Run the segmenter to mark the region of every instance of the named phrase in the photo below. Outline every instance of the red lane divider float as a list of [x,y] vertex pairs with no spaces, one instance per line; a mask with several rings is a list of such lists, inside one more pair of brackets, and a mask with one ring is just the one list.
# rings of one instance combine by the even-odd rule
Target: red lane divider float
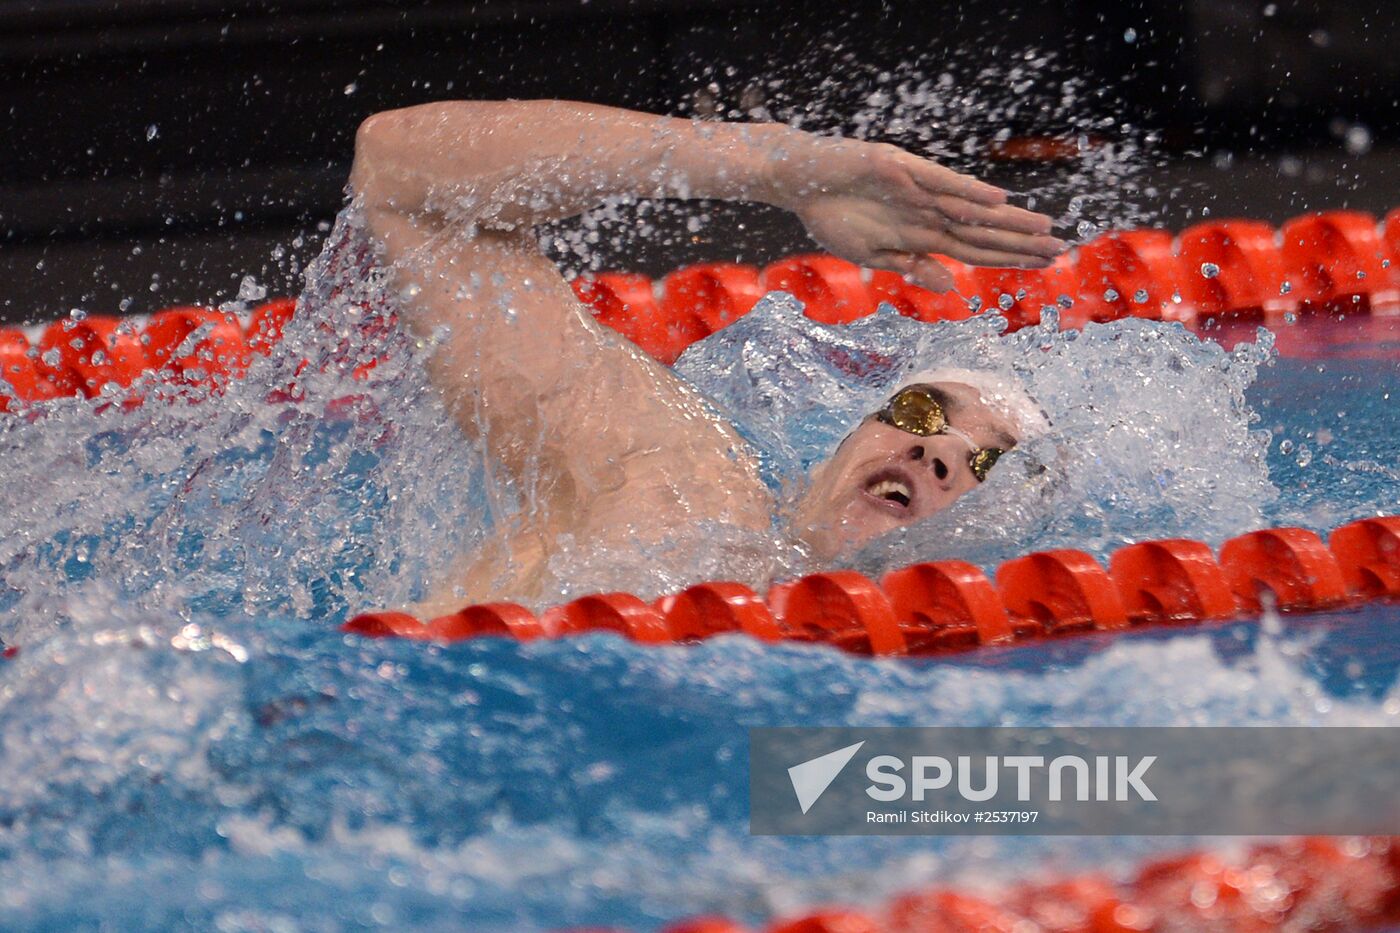
[[[573,289],[598,318],[668,365],[688,346],[747,314],[765,292],[782,289],[802,300],[809,318],[838,325],[869,315],[883,302],[912,318],[928,322],[960,320],[990,310],[1004,314],[1012,330],[1039,322],[1043,308],[1058,305],[1065,328],[1129,317],[1203,324],[1209,319],[1275,319],[1297,312],[1400,314],[1400,208],[1396,208],[1381,222],[1361,212],[1336,211],[1294,218],[1278,229],[1250,220],[1213,221],[1191,227],[1176,237],[1162,230],[1121,231],[1100,236],[1042,270],[979,269],[939,256],[955,280],[954,291],[936,295],[890,272],[866,270],[830,255],[794,256],[760,269],[728,262],[686,266],[658,281],[636,274],[608,273],[575,279]],[[10,388],[0,387],[0,410],[16,410],[26,403],[73,395],[95,397],[108,382],[127,387],[142,373],[153,369],[172,382],[213,387],[244,372],[253,353],[268,353],[292,315],[296,302],[285,298],[257,308],[245,325],[234,315],[194,307],[162,310],[141,325],[134,319],[100,317],[54,322],[33,345],[22,331],[0,329],[0,373]]]
[[872,313],[883,302],[902,314],[923,321],[959,320],[990,309],[1005,315],[1012,330],[1038,322],[1043,307],[1060,305],[1062,327],[1129,317],[1200,323],[1212,318],[1281,319],[1284,314],[1312,311],[1400,313],[1400,211],[1397,207],[1381,223],[1361,212],[1339,211],[1297,217],[1278,229],[1250,219],[1197,224],[1176,236],[1162,230],[1117,231],[1090,241],[1044,270],[977,269],[944,257],[936,257],[954,275],[954,290],[940,295],[909,284],[893,273],[867,270],[826,255],[794,256],[761,269],[732,265],[698,266],[672,274],[658,284],[632,274],[606,273],[575,280],[575,291],[600,317],[666,363],[673,361],[688,344],[728,324],[751,308],[763,290],[783,290],[802,300],[807,317],[829,324],[846,323]]
[[1193,308],[1174,300],[1176,283],[1182,278],[1181,266],[1175,252],[1172,235],[1159,229],[1109,233],[1079,247],[1077,256],[1078,290],[1076,303],[1064,312],[1065,323],[1078,326],[1087,321],[1104,322],[1130,316],[1144,316],[1169,320],[1190,320],[1194,318]]
[[[1239,605],[1224,572],[1207,545],[1197,541],[1175,539],[1146,542],[1121,548],[1110,558],[1110,574],[1119,589],[1128,618],[1133,622],[1152,621],[1166,622],[1219,620],[1231,618],[1239,611]],[[1334,534],[1333,539],[1347,529],[1340,529]]]
[[0,410],[13,411],[23,407],[28,402],[48,400],[60,396],[60,391],[53,379],[39,370],[38,355],[31,347],[27,338],[22,332],[13,330],[0,330],[0,376],[8,386],[8,390],[0,389]]
[[1283,263],[1287,269],[1302,271],[1302,280],[1298,284],[1300,302],[1310,306],[1358,307],[1362,304],[1373,313],[1392,314],[1400,311],[1400,265],[1385,262],[1385,258],[1392,255],[1382,237],[1382,231],[1370,215],[1359,212],[1338,211],[1319,215],[1308,215],[1287,222],[1281,230]]
[[753,590],[741,584],[729,582],[711,582],[692,586],[676,594],[664,597],[655,603],[655,608],[663,615],[672,635],[677,641],[691,642],[725,633],[742,633],[762,641],[778,641],[784,637],[786,630],[778,623],[769,607]]
[[1298,528],[1278,528],[1249,533],[1227,541],[1221,548],[1220,563],[1241,607],[1248,611],[1258,611],[1266,592],[1271,593],[1279,608],[1286,611],[1325,609],[1341,605],[1349,600],[1339,561],[1314,532]]
[[1177,250],[1182,268],[1177,288],[1182,300],[1200,315],[1257,315],[1273,320],[1298,309],[1298,287],[1306,271],[1286,267],[1276,231],[1269,225],[1253,221],[1223,221],[1197,225],[1182,232]]
[[1128,627],[1128,621],[1118,590],[1104,569],[1088,554],[1074,550],[1057,550],[1027,555],[1002,564],[996,574],[998,588],[1011,616],[1023,622],[1019,628],[1028,638],[1040,634],[1057,635],[1092,630],[1111,631]]
[[1369,598],[1400,596],[1400,574],[1397,570],[1397,561],[1400,557],[1400,518],[1377,518],[1352,524],[1336,530],[1330,537],[1329,544],[1338,559],[1347,591]]
[[294,300],[282,299],[263,306],[254,312],[247,329],[236,315],[199,308],[173,308],[158,312],[145,321],[100,316],[56,321],[48,325],[33,345],[21,330],[0,329],[0,410],[15,410],[27,403],[68,396],[98,397],[109,383],[125,389],[146,373],[157,373],[165,383],[213,387],[244,374],[254,353],[269,353],[295,306]]
[[1224,933],[1250,933],[1286,929],[1340,933],[1400,923],[1400,840],[1383,837],[1336,839],[1311,837],[1253,846],[1240,857],[1193,853],[1151,861],[1126,882],[1117,883],[1101,875],[1086,875],[1049,883],[1013,887],[995,898],[939,888],[907,892],[874,909],[832,907],[778,919],[756,929],[720,916],[698,917],[667,925],[661,933],[1027,933],[1161,933],[1168,931],[1218,931]]
[[1327,544],[1314,532],[1297,528],[1264,529],[1225,541],[1217,557],[1205,543],[1179,539],[1131,544],[1111,555],[1107,570],[1087,553],[1068,549],[1040,552],[1009,560],[996,569],[994,584],[978,568],[961,561],[922,563],[889,572],[878,583],[852,570],[832,570],[773,585],[764,597],[733,581],[702,583],[649,604],[636,596],[618,593],[587,596],[547,610],[537,619],[522,607],[502,604],[468,607],[455,615],[422,622],[398,612],[363,613],[344,624],[344,631],[372,637],[400,637],[448,642],[480,636],[535,638],[611,632],[644,644],[691,643],[718,635],[741,633],[763,640],[826,644],[855,653],[880,656],[926,655],[1077,634],[1120,631],[1145,625],[1195,623],[1247,618],[1271,605],[1284,612],[1311,612],[1400,596],[1400,516],[1365,519],[1334,530]]
[[903,629],[906,643],[912,653],[929,653],[1009,643],[1015,634],[1006,608],[996,590],[978,568],[961,560],[919,564],[886,573],[880,582]]

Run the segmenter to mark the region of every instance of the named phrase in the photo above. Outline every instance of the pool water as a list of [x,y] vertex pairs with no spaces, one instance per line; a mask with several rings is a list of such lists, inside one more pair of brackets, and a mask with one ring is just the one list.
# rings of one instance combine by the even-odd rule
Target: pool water
[[1400,712],[1393,608],[1375,607],[1286,623],[1284,636],[1241,623],[1193,633],[1165,630],[992,652],[950,661],[872,662],[821,649],[759,646],[736,637],[691,648],[647,650],[605,636],[524,647],[488,641],[438,648],[406,643],[365,643],[297,622],[272,622],[213,629],[119,623],[22,652],[7,674],[5,825],[3,914],[6,928],[190,926],[209,929],[334,928],[359,925],[532,929],[584,922],[652,927],[664,919],[714,909],[759,916],[814,900],[872,901],[906,886],[935,881],[977,885],[1104,864],[1126,868],[1146,854],[1189,844],[1184,839],[770,839],[746,835],[745,726],[775,724],[1265,723],[1390,724]]
[[[606,635],[523,645],[488,639],[445,646],[359,639],[336,630],[347,613],[404,597],[434,571],[434,554],[477,533],[459,520],[484,510],[473,453],[443,430],[410,367],[387,364],[360,396],[331,407],[351,383],[332,375],[305,377],[306,401],[277,408],[262,400],[278,368],[253,372],[264,384],[200,405],[160,403],[132,413],[55,410],[43,419],[0,427],[16,481],[6,485],[7,532],[0,536],[0,635],[19,652],[0,664],[0,926],[9,929],[156,928],[332,930],[354,927],[521,930],[608,923],[644,930],[693,913],[720,912],[755,921],[818,902],[876,903],[899,889],[938,882],[984,886],[1097,866],[1126,872],[1149,854],[1229,841],[1128,838],[766,838],[747,835],[746,728],[759,725],[1210,724],[1395,725],[1400,716],[1400,609],[1384,604],[1313,616],[1098,636],[928,660],[868,660],[813,646],[767,646],[734,636],[690,647],[644,648]],[[1161,510],[1124,498],[1142,538],[1177,533],[1184,522],[1210,541],[1263,524],[1297,523],[1322,530],[1361,516],[1400,512],[1397,331],[1372,320],[1369,343],[1349,343],[1341,321],[1282,325],[1279,340],[1308,347],[1305,359],[1189,348],[1171,352],[1206,373],[1171,422],[1193,428],[1158,446],[1119,424],[1095,457],[1110,472],[1136,450],[1155,464],[1179,457],[1180,501]],[[1128,532],[1107,517],[1045,522],[1034,537],[1000,544],[1007,554],[1050,540],[1103,553]],[[1195,508],[1189,501],[1193,471],[1217,474],[1228,509]],[[1066,372],[1089,366],[1096,353],[1050,348]]]

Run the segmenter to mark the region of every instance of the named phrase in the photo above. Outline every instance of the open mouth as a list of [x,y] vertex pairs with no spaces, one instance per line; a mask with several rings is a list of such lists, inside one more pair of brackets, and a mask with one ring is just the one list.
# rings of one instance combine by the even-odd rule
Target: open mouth
[[882,470],[868,478],[862,488],[862,497],[871,504],[896,514],[905,514],[910,510],[915,496],[912,480],[900,471],[892,470]]

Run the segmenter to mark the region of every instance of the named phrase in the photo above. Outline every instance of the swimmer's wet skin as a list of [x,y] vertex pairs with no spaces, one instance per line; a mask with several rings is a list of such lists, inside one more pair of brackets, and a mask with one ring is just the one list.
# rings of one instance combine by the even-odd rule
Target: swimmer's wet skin
[[[974,264],[1029,268],[1045,266],[1067,246],[1051,235],[1050,218],[1009,205],[1004,191],[889,145],[814,136],[780,125],[703,123],[559,101],[438,103],[371,116],[359,129],[351,184],[368,231],[393,272],[408,326],[438,343],[428,369],[460,426],[499,462],[526,500],[525,518],[500,530],[419,612],[447,611],[467,600],[544,597],[548,563],[561,537],[629,551],[664,541],[679,525],[700,519],[757,531],[769,527],[775,508],[750,450],[701,395],[665,368],[593,321],[530,235],[534,225],[575,215],[613,196],[716,198],[765,202],[793,211],[822,246],[854,262],[898,272],[936,291],[952,286],[949,274],[926,254],[939,253]],[[1017,427],[973,385],[951,381],[935,386],[947,406],[948,430],[921,436],[873,419],[861,424],[813,474],[811,488],[797,505],[796,533],[812,554],[827,560],[886,530],[926,517],[977,485],[977,453],[1014,444]]]

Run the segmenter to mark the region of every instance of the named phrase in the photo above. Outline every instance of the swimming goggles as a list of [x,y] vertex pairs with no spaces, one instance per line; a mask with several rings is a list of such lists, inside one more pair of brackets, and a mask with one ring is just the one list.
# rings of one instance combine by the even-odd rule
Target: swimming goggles
[[970,436],[949,424],[939,392],[931,386],[911,385],[900,389],[882,409],[873,415],[876,420],[905,432],[922,437],[948,435],[955,437],[967,444],[971,451],[969,465],[978,482],[983,482],[991,468],[1004,453],[1004,449],[993,447],[979,448]]

